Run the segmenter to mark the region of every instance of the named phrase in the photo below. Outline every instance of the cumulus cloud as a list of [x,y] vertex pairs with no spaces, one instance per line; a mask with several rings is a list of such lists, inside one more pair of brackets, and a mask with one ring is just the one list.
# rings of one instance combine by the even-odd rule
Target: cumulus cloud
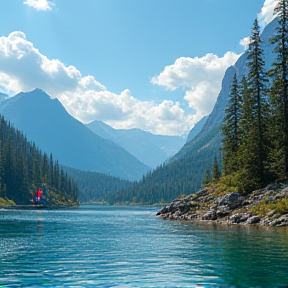
[[239,43],[240,43],[240,45],[244,46],[246,51],[246,49],[247,49],[250,43],[250,37],[243,37],[245,38],[241,39]]
[[137,127],[153,133],[170,135],[182,133],[189,130],[195,121],[194,117],[190,116],[186,116],[179,103],[166,100],[159,104],[152,101],[141,101],[135,98],[128,89],[119,94],[116,94],[109,91],[92,76],[82,76],[80,71],[73,66],[66,66],[60,61],[56,59],[49,59],[44,55],[29,42],[23,32],[17,31],[5,37],[0,37],[0,85],[6,91],[10,91],[10,95],[23,91],[29,91],[40,87],[54,98],[58,98],[70,114],[85,124],[94,120],[102,120],[116,128],[133,128]]
[[278,0],[265,0],[265,1],[262,8],[261,7],[261,11],[258,15],[258,17],[259,23],[262,29],[270,22],[274,19],[275,15],[274,14],[274,9],[276,5],[278,2]]
[[185,89],[186,93],[184,99],[188,102],[190,107],[196,110],[196,115],[193,116],[197,121],[204,115],[209,114],[212,110],[221,88],[221,83],[224,75],[227,68],[235,63],[239,56],[232,52],[227,52],[222,58],[210,53],[201,58],[195,57],[196,58],[182,57],[177,59],[173,65],[167,66],[165,68],[159,75],[152,78],[151,82],[158,85],[165,87],[166,89],[173,90],[180,88]]
[[24,4],[29,6],[32,7],[38,11],[51,11],[54,4],[46,0],[27,0],[23,2]]

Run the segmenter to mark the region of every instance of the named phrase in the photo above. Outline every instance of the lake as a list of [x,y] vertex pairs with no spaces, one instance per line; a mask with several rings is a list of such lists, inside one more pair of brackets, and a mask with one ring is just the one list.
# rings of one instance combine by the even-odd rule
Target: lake
[[199,223],[183,223],[164,220],[155,216],[159,208],[147,207],[128,207],[87,205],[72,209],[46,210],[20,210],[0,209],[0,287],[288,287],[288,228],[232,227]]

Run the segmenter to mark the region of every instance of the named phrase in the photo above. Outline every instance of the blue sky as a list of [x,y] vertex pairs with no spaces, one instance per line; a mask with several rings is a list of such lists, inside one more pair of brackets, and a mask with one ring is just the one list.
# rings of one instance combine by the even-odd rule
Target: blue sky
[[12,96],[19,92],[40,88],[60,100],[70,114],[85,123],[95,120],[102,120],[116,128],[140,128],[156,134],[185,134],[203,116],[211,112],[221,87],[221,81],[226,69],[233,64],[244,50],[243,39],[249,35],[254,20],[257,16],[262,22],[269,21],[276,0],[101,0],[53,0],[0,0],[1,21],[0,30],[0,90]]

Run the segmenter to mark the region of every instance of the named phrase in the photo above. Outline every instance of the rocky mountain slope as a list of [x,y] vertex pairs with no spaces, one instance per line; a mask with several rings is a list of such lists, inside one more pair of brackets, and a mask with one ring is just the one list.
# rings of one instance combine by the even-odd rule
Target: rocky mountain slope
[[204,116],[200,121],[196,123],[194,127],[192,128],[187,137],[186,143],[187,143],[191,141],[200,133],[208,118],[208,114],[207,116]]

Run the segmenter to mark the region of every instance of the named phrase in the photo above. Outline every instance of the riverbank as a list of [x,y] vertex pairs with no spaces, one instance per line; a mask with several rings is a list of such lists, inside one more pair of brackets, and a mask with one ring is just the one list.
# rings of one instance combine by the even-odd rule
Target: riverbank
[[223,194],[219,192],[220,188],[216,186],[203,189],[194,194],[191,194],[185,197],[176,199],[156,214],[164,219],[177,220],[191,220],[212,221],[223,224],[231,225],[235,224],[246,225],[256,224],[262,226],[274,226],[279,227],[288,226],[288,184],[278,184],[274,183],[262,189],[256,190],[248,195],[242,195],[236,192],[232,192]]
[[15,202],[6,198],[1,198],[0,196],[0,208],[3,207],[1,208],[14,206],[16,205]]
[[17,204],[13,201],[6,198],[0,198],[0,208],[22,209],[28,209],[26,210],[33,209],[44,209],[42,208],[55,209],[66,208],[73,207],[77,207],[81,204],[71,201],[58,201],[44,205],[37,205],[25,204],[21,205]]

